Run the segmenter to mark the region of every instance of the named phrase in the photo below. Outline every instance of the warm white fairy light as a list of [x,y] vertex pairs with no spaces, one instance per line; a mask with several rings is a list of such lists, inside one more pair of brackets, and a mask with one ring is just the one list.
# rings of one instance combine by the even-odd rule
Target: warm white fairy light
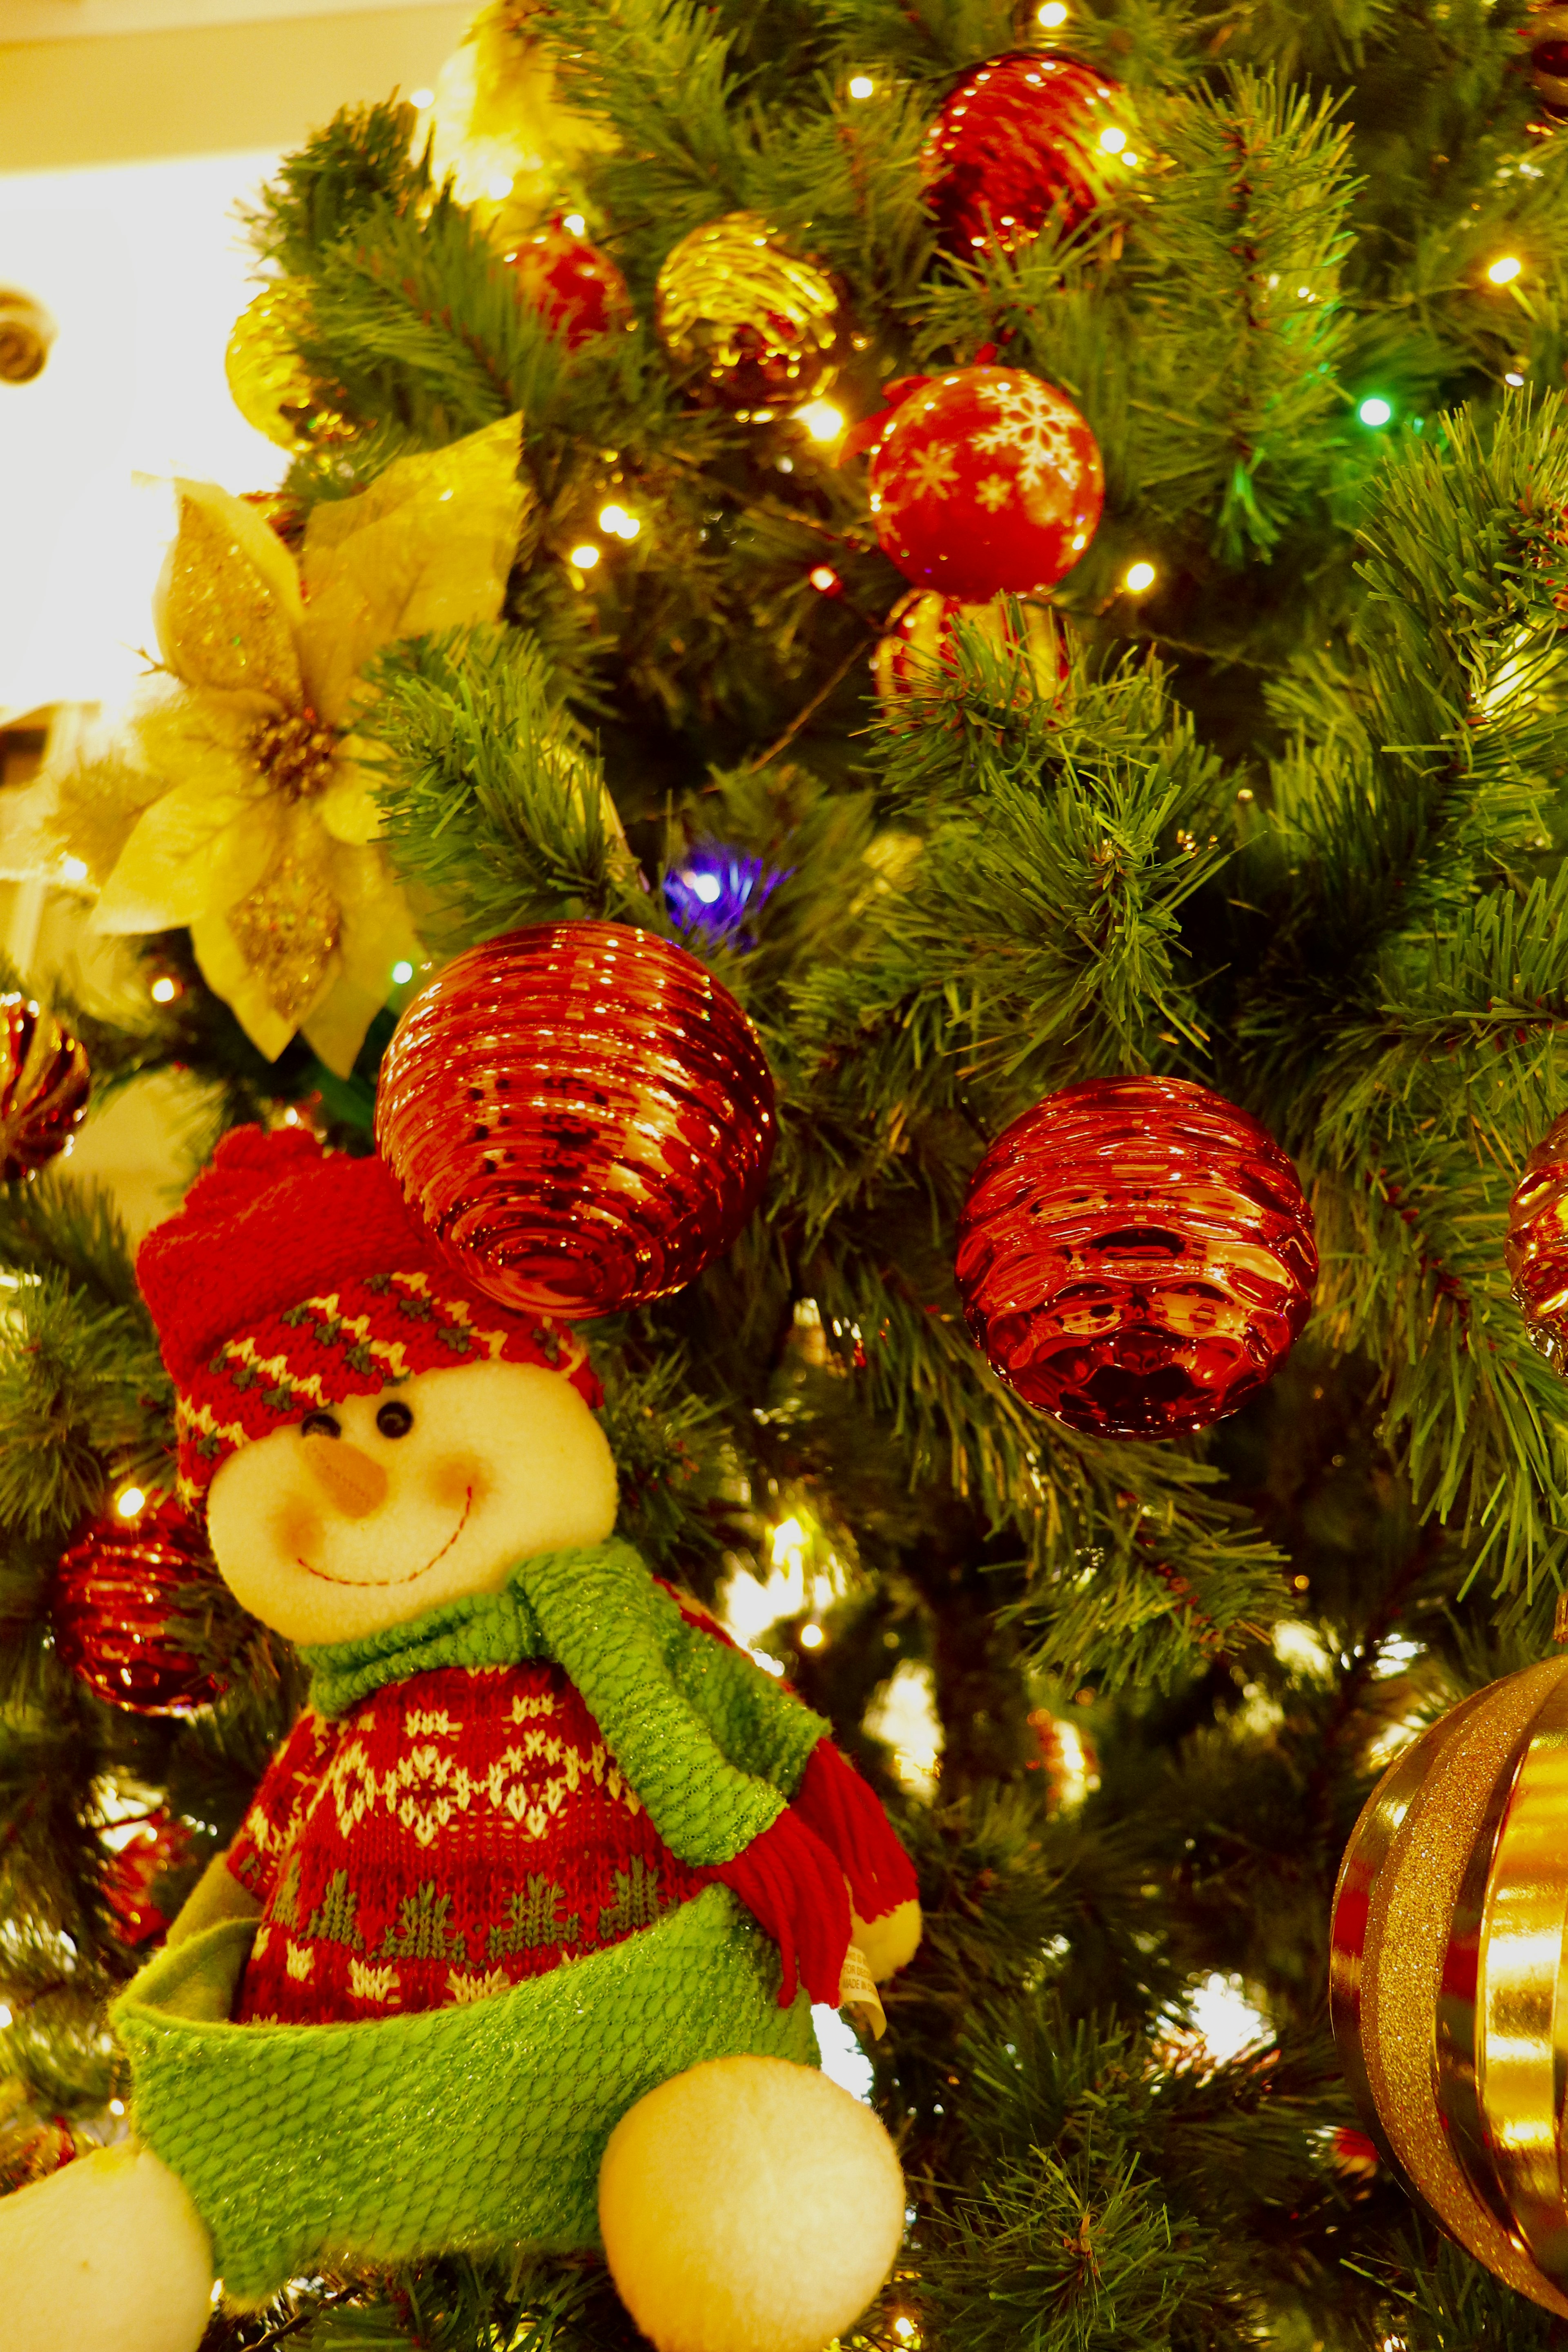
[[600,561],[600,550],[595,546],[585,542],[572,548],[569,561],[580,570],[586,571],[595,566]]
[[576,236],[582,236],[585,232],[586,224],[585,216],[579,213],[574,212],[563,216],[563,225],[568,232]]
[[825,443],[832,442],[843,433],[846,421],[844,415],[836,405],[826,400],[817,400],[806,404],[795,413],[795,421],[804,425],[813,440]]
[[391,977],[395,984],[405,985],[414,978],[414,965],[408,960],[400,960],[392,966]]
[[134,1518],[144,1507],[147,1498],[143,1490],[133,1486],[123,1490],[118,1498],[116,1507],[119,1516],[127,1518]]
[[1497,286],[1510,285],[1521,276],[1523,267],[1522,261],[1516,256],[1503,256],[1493,261],[1488,268],[1486,274],[1489,281]]
[[88,867],[84,860],[73,856],[68,856],[61,861],[61,873],[63,880],[71,884],[80,883],[87,878]]
[[500,202],[510,194],[513,185],[513,176],[498,173],[489,177],[485,185],[485,194],[491,201]]
[[1101,150],[1111,154],[1119,154],[1125,149],[1127,142],[1127,132],[1119,126],[1110,125],[1100,131],[1098,142]]
[[639,520],[618,503],[610,503],[601,509],[597,518],[599,528],[613,536],[620,538],[629,542],[638,536],[642,527]]
[[1037,13],[1037,21],[1045,28],[1050,30],[1058,28],[1067,22],[1069,11],[1063,0],[1043,0]]
[[848,84],[848,93],[854,100],[862,100],[870,98],[874,93],[875,85],[871,77],[865,74],[858,74],[852,77]]
[[1130,593],[1140,595],[1152,586],[1156,577],[1155,566],[1145,561],[1140,561],[1130,567],[1124,576],[1123,586]]
[[151,984],[150,993],[153,1002],[163,1004],[173,1002],[179,992],[178,983],[170,976],[164,975],[157,978]]
[[422,87],[410,92],[410,102],[419,110],[428,110],[434,103],[434,91],[431,88]]
[[929,1664],[908,1659],[902,1661],[864,1717],[867,1729],[891,1749],[893,1768],[904,1788],[928,1800],[935,1795],[942,1746],[942,1731],[935,1707],[933,1680]]
[[799,1641],[802,1647],[808,1650],[815,1650],[821,1647],[826,1640],[825,1629],[816,1622],[808,1622],[800,1629]]

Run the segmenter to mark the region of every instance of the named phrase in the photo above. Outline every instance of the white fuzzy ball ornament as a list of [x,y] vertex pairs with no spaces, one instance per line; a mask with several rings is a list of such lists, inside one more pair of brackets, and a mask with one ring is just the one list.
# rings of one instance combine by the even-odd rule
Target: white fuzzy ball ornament
[[612,2135],[599,2178],[599,2219],[609,2265],[621,2298],[660,2352],[816,2352],[859,2315],[889,2274],[903,2232],[905,2191],[900,2166],[886,2129],[869,2110],[816,2071],[770,2057],[739,2056],[705,2063],[667,2081],[631,2109]]

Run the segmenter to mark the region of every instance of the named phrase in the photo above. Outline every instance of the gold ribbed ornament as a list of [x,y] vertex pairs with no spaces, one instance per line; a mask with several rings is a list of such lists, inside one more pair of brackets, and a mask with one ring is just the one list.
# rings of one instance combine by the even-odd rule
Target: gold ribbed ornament
[[299,356],[298,341],[310,331],[309,301],[302,287],[282,279],[263,289],[237,320],[226,353],[226,370],[231,395],[245,419],[279,446],[291,451],[343,439],[352,429],[338,404],[342,395],[313,376]]
[[845,323],[838,291],[826,272],[791,251],[781,233],[758,214],[741,211],[705,224],[684,238],[665,258],[657,285],[657,326],[665,351],[695,395],[742,412],[768,414],[795,408],[824,392],[833,381]]
[[1568,5],[1550,5],[1534,8],[1521,30],[1531,44],[1531,68],[1532,85],[1546,111],[1560,119],[1568,116]]
[[1532,1342],[1559,1372],[1568,1372],[1568,1114],[1555,1121],[1531,1152],[1510,1202],[1505,1259],[1515,1298]]
[[1335,1894],[1331,1958],[1331,2011],[1341,2058],[1370,2132],[1394,2171],[1455,2239],[1511,2288],[1568,2318],[1568,2191],[1564,2191],[1563,2088],[1568,2073],[1568,2001],[1560,1998],[1568,1955],[1568,1658],[1560,1654],[1496,1683],[1455,1707],[1405,1750],[1378,1784],[1352,1834]]

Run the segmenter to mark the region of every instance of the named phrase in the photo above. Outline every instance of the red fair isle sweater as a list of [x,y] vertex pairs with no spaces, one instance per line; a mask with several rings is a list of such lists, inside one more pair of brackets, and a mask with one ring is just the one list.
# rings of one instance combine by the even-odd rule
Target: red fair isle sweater
[[268,1769],[229,1853],[229,1867],[264,1906],[237,2015],[240,2021],[310,2023],[428,2009],[475,2000],[625,1938],[711,1883],[713,1871],[681,1863],[661,1839],[608,1750],[592,1715],[563,1667],[536,1660],[508,1666],[435,1668],[382,1686],[342,1717],[305,1714]]

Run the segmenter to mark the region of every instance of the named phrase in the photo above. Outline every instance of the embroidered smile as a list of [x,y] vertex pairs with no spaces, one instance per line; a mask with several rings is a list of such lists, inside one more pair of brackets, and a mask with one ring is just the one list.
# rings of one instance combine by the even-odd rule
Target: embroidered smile
[[413,1582],[426,1574],[446,1557],[463,1532],[470,1515],[474,1491],[470,1486],[466,1492],[464,1507],[458,1523],[447,1541],[435,1555],[419,1569],[405,1576],[390,1578],[353,1579],[336,1576],[313,1565],[296,1554],[296,1561],[306,1572],[322,1580],[357,1589],[377,1590],[389,1589]]

